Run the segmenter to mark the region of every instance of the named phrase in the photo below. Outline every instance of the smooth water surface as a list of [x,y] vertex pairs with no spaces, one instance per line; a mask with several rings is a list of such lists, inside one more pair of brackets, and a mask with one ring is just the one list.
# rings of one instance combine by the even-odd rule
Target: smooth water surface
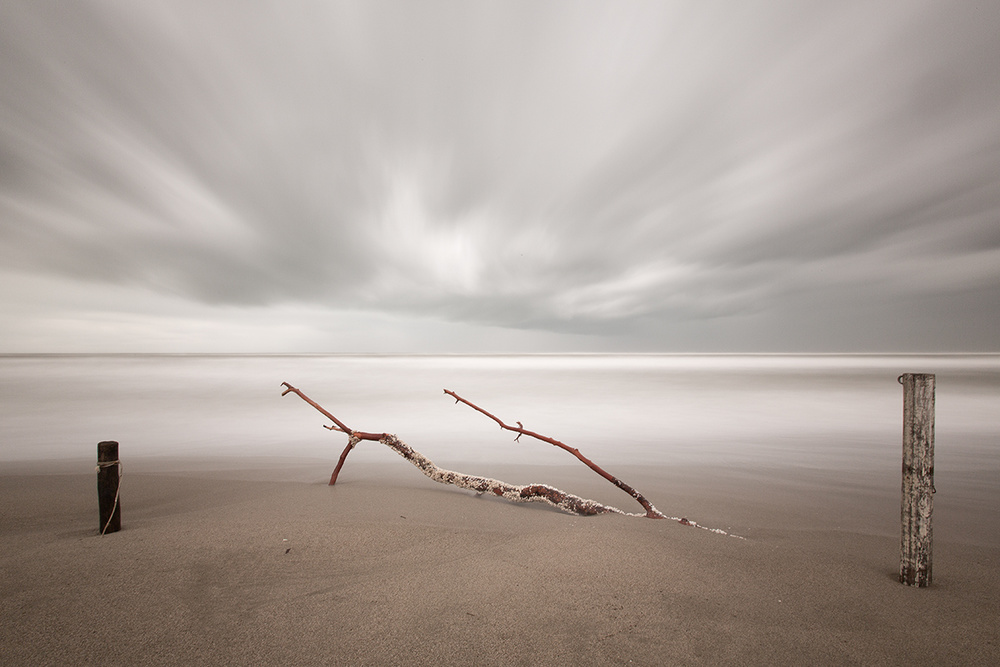
[[[323,429],[325,418],[294,395],[281,397],[281,381],[297,386],[353,429],[395,433],[441,465],[464,462],[568,463],[570,455],[553,447],[501,432],[492,421],[442,394],[449,388],[503,419],[568,443],[600,463],[631,465],[723,464],[734,466],[788,466],[846,469],[899,465],[903,391],[895,378],[905,371],[937,374],[937,464],[955,470],[1000,469],[1000,356],[781,356],[679,355],[366,356],[13,355],[0,358],[0,461],[93,458],[98,440],[121,441],[123,456],[190,458],[204,457],[281,456],[289,460],[336,457],[346,438]],[[358,449],[353,456],[375,460],[387,454],[372,443]]]

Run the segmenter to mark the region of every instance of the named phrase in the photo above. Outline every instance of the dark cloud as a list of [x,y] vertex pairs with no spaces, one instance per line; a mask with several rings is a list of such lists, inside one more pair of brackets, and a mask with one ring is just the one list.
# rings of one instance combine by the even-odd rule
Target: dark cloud
[[[22,289],[7,295],[8,311],[58,315],[67,306],[50,291],[67,280],[114,312],[144,314],[139,301],[161,303],[191,319],[229,318],[220,307],[258,314],[295,311],[317,332],[351,313],[368,313],[468,348],[488,330],[538,333],[538,340],[604,349],[889,349],[895,340],[908,349],[995,349],[994,337],[982,328],[999,317],[993,294],[1000,288],[1000,72],[999,10],[992,5],[763,2],[716,7],[671,3],[368,3],[38,2],[4,2],[0,15],[0,255]],[[945,313],[952,319],[951,336],[926,332]]]

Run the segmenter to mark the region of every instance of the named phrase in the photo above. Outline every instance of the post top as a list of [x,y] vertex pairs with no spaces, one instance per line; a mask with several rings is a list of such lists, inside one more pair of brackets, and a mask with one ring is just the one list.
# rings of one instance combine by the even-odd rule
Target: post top
[[97,449],[99,461],[113,461],[118,459],[118,451],[119,443],[116,441],[103,441],[98,443],[98,447]]
[[903,373],[897,377],[897,382],[903,385],[905,378],[913,378],[918,381],[929,381],[927,380],[933,381],[935,378],[935,374],[931,373]]

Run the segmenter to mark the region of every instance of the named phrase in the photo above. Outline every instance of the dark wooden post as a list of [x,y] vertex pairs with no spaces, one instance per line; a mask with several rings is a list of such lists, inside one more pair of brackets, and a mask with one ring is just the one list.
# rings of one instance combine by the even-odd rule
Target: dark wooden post
[[120,464],[118,452],[119,443],[115,441],[103,441],[98,444],[97,478],[98,486],[100,524],[99,529],[101,534],[119,531],[121,527],[120,484]]
[[911,586],[926,587],[931,584],[932,566],[932,518],[934,486],[935,374],[907,374],[897,378],[904,388],[902,481],[900,582]]

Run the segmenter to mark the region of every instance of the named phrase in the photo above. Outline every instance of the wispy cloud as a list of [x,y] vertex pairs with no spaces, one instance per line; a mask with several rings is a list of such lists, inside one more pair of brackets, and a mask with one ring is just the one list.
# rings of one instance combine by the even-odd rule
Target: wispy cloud
[[[282,333],[291,348],[364,349],[366,337],[336,338],[350,318],[398,328],[387,349],[496,347],[598,349],[996,348],[991,326],[1000,324],[1000,122],[1000,42],[994,37],[1000,10],[992,5],[760,2],[721,6],[680,3],[357,3],[47,2],[11,2],[0,7],[0,250],[5,280],[24,289],[4,291],[7,349],[31,347],[31,330],[62,320],[68,336],[106,338],[108,332],[66,323],[67,305],[55,292],[70,289],[100,310],[178,327],[171,349],[214,345],[217,339],[181,322],[226,322],[249,340],[268,327],[269,313],[299,313],[299,333]],[[954,336],[924,325],[951,317]],[[875,331],[865,323],[880,311],[889,320]],[[261,333],[261,348],[282,345]],[[142,301],[168,309],[148,314]]]

